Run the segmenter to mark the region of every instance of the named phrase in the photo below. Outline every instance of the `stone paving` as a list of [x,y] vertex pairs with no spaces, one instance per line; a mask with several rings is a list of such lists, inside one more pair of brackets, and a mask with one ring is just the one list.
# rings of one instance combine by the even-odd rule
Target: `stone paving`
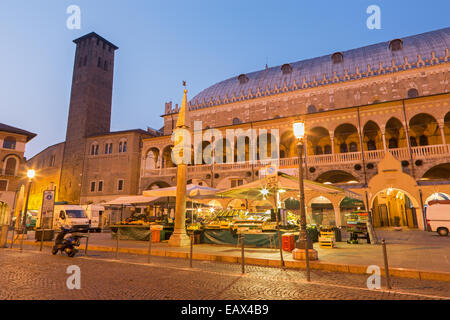
[[[113,259],[113,252],[90,252],[86,258],[80,253],[76,258],[69,258],[63,255],[52,256],[48,247],[42,252],[36,251],[36,247],[24,245],[24,250],[12,249],[0,249],[0,264],[2,268],[0,275],[0,299],[30,299],[34,300],[45,299],[145,299],[168,300],[175,299],[188,300],[231,299],[284,299],[288,300],[317,299],[321,300],[334,299],[450,299],[450,283],[398,278],[392,279],[393,289],[369,290],[366,285],[367,275],[336,273],[313,270],[311,274],[312,283],[306,283],[304,271],[288,270],[256,266],[246,266],[246,272],[243,276],[239,265],[207,261],[194,261],[192,270],[187,260],[161,257],[151,257],[151,264],[147,264],[147,257],[136,255],[122,254],[119,261]],[[69,290],[66,286],[67,277],[66,270],[69,265],[78,265],[81,270],[81,290]]]
[[[386,239],[389,264],[391,268],[401,268],[441,272],[450,272],[450,236],[446,237],[439,236],[435,233],[425,232],[417,230],[409,230],[397,231],[377,229],[377,237]],[[345,242],[338,242],[336,248],[330,249],[319,248],[318,244],[313,244],[319,255],[319,261],[328,263],[362,265],[376,265],[383,266],[382,249],[380,245],[370,245],[361,241],[359,245],[352,245]],[[233,246],[226,246],[202,244],[195,246],[195,253],[213,254],[236,257],[240,257],[241,253],[240,248]],[[262,258],[280,260],[279,249],[262,248],[246,248],[246,258]],[[112,239],[110,233],[94,234],[90,236],[89,245],[107,247],[115,251],[117,241]],[[148,249],[148,243],[141,241],[120,240],[120,248],[132,248],[144,250]],[[187,253],[190,248],[177,248],[169,247],[167,243],[152,243],[153,250],[167,250]],[[287,261],[293,261],[291,253],[285,252],[283,257]],[[34,239],[34,234],[30,232],[29,239]],[[345,233],[342,239],[346,239]]]

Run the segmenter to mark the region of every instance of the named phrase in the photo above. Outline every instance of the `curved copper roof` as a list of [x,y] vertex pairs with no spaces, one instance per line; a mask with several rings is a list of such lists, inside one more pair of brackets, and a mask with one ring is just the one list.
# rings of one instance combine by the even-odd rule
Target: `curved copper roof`
[[[280,66],[272,67],[267,69],[246,74],[248,81],[244,82],[238,80],[238,76],[219,82],[204,90],[194,97],[189,103],[191,110],[264,96],[311,87],[368,77],[390,72],[394,72],[421,66],[448,62],[448,50],[450,42],[450,27],[438,30],[403,38],[403,49],[393,52],[389,48],[389,41],[341,52],[343,56],[343,63],[333,63],[331,57],[334,53],[324,56],[291,63],[292,72],[283,74]],[[392,69],[393,61],[396,67]],[[369,64],[371,71],[367,70]]]

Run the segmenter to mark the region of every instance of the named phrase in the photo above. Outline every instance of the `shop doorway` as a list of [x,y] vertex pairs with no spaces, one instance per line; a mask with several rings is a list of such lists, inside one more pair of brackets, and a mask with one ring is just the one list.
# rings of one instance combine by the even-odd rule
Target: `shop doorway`
[[323,196],[319,196],[311,200],[309,205],[311,209],[311,219],[313,224],[319,225],[323,225],[336,226],[336,220],[335,215],[334,208],[331,201],[327,198]]
[[401,227],[416,228],[418,227],[416,210],[409,196],[402,190],[392,188],[388,188],[378,193],[373,202],[372,209],[373,223],[374,227]]

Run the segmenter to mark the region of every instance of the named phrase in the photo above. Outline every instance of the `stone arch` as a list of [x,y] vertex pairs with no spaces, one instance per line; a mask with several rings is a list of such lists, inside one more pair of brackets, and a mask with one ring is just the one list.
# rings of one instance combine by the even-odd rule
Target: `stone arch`
[[330,136],[329,132],[326,128],[322,127],[315,127],[307,131],[307,148],[308,155],[312,155],[331,154],[332,152],[332,145]]
[[156,182],[152,182],[146,189],[147,190],[157,189],[161,188],[165,188],[170,187],[170,184],[164,181],[154,181]]
[[15,176],[18,174],[20,162],[20,158],[16,155],[9,155],[4,158],[3,163],[3,171],[5,175],[10,176]]
[[292,130],[287,130],[282,133],[282,134],[280,138],[279,150],[280,158],[289,158],[294,157],[297,155],[296,150],[296,139],[294,135]]
[[358,179],[351,174],[346,171],[340,170],[331,170],[323,173],[318,176],[316,180],[317,182],[330,184],[341,183],[358,182]]
[[435,145],[442,144],[442,141],[440,133],[438,124],[435,118],[431,115],[427,113],[418,113],[411,118],[409,122],[409,130],[411,142],[412,147],[418,146]]
[[242,209],[246,208],[246,204],[245,200],[241,199],[231,199],[227,204],[227,208]]
[[155,147],[151,147],[151,148],[147,150],[145,160],[145,168],[146,170],[151,169],[159,169],[160,167],[160,151],[159,149]]
[[363,128],[363,139],[364,149],[365,151],[376,150],[380,150],[384,149],[383,142],[382,133],[381,135],[381,130],[377,123],[371,120],[370,120],[368,121],[367,121]]
[[450,200],[450,194],[448,194],[444,192],[434,192],[426,198],[424,204],[428,204],[429,201],[436,200]]
[[319,225],[336,225],[336,220],[335,209],[332,201],[326,196],[320,195],[309,200],[307,207],[310,208],[310,211],[312,223]]
[[227,159],[233,160],[233,150],[230,141],[225,138],[220,139],[222,140],[218,140],[214,142],[215,156],[215,163],[219,163],[219,164],[223,163],[227,163]]
[[258,135],[256,142],[256,156],[258,160],[262,160],[277,159],[279,158],[279,142],[276,136],[270,132],[266,132]]
[[[334,140],[335,148],[339,153],[356,152],[360,150],[359,146],[360,144],[359,139],[359,135],[356,126],[350,123],[345,123],[338,125],[334,131]],[[356,146],[356,151],[355,148],[350,149],[350,146]]]
[[175,167],[175,165],[172,160],[172,151],[173,145],[169,145],[163,148],[162,159],[162,168],[166,168]]
[[385,135],[386,142],[389,149],[403,148],[407,147],[406,135],[404,127],[402,123],[399,119],[395,117],[391,117],[386,123],[385,130],[386,134]]
[[[444,115],[443,122],[443,133],[445,141],[445,144],[449,145],[450,143],[450,111]],[[442,120],[441,121],[442,123]]]
[[450,163],[446,162],[447,163],[442,163],[434,166],[426,171],[423,175],[422,178],[424,180],[450,180]]
[[373,212],[374,206],[374,202],[377,196],[383,192],[386,192],[390,189],[400,191],[408,197],[415,212],[416,220],[418,227],[424,229],[423,214],[423,209],[419,204],[420,195],[417,183],[413,177],[403,172],[401,164],[390,152],[387,152],[384,158],[378,163],[378,174],[371,179],[368,184],[368,195],[369,207]]

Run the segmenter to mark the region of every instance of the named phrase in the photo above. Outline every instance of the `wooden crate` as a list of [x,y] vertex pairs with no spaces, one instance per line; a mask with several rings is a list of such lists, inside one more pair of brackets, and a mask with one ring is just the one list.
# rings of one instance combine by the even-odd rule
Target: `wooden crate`
[[322,232],[321,230],[319,240],[319,247],[322,248],[333,248],[335,243],[335,241],[334,232]]

